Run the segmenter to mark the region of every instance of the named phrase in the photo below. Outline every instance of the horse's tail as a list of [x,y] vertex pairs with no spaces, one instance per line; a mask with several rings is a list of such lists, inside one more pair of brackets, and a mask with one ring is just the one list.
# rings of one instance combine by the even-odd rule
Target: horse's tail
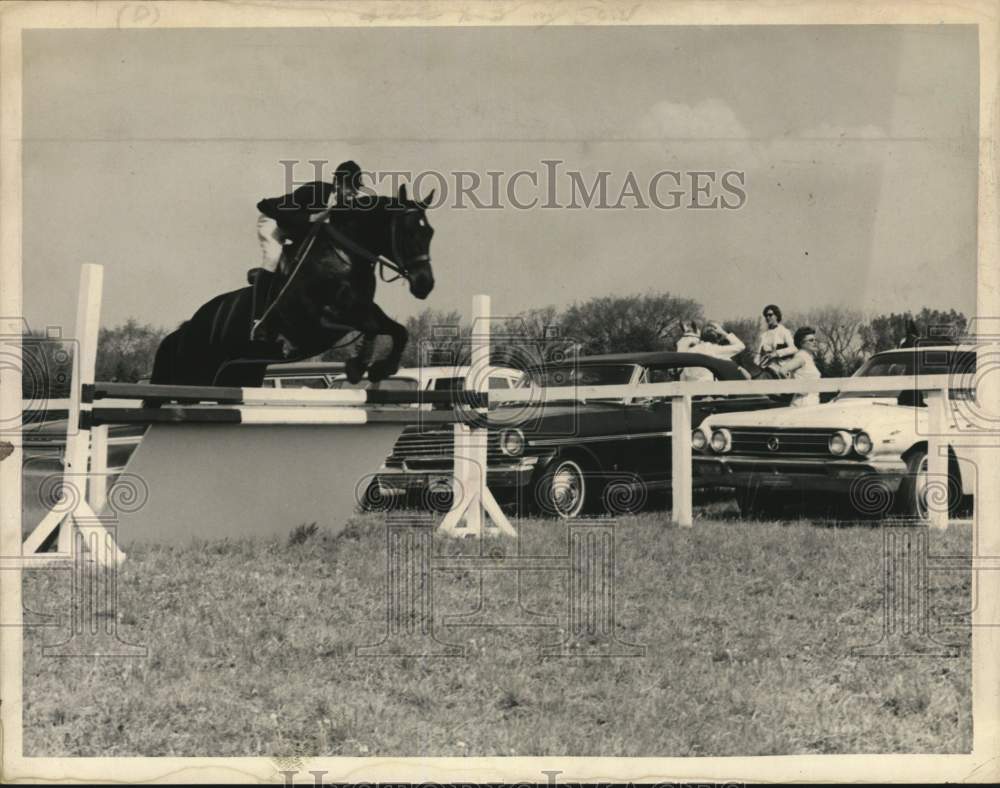
[[150,384],[170,384],[176,382],[175,371],[181,332],[186,324],[182,324],[180,328],[169,334],[161,341],[155,354],[153,368],[150,379]]

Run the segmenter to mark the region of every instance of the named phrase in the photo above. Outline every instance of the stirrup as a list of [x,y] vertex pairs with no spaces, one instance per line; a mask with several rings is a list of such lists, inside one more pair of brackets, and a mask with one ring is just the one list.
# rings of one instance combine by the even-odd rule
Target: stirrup
[[259,328],[262,321],[261,319],[254,319],[252,322],[249,338],[251,343],[256,341],[256,336]]

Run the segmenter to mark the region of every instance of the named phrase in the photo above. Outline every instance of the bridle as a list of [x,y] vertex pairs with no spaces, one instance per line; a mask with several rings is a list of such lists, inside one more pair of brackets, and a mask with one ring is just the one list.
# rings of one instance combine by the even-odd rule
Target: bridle
[[[314,244],[318,234],[325,224],[327,233],[332,237],[335,251],[348,262],[353,262],[345,251],[359,257],[361,261],[378,269],[378,275],[381,281],[390,283],[403,279],[410,280],[410,266],[421,263],[430,261],[429,254],[420,254],[409,261],[409,265],[402,265],[395,261],[404,259],[398,244],[397,221],[409,214],[419,212],[421,208],[407,207],[400,211],[392,211],[389,230],[390,234],[390,246],[394,260],[373,252],[355,241],[343,232],[327,222],[335,206],[331,206],[322,212],[315,221],[307,236],[297,248],[295,258],[290,272],[274,300],[269,304],[260,318],[253,321],[250,333],[250,342],[254,341],[258,331],[285,294],[307,258]],[[396,274],[388,279],[385,273],[387,268]]]

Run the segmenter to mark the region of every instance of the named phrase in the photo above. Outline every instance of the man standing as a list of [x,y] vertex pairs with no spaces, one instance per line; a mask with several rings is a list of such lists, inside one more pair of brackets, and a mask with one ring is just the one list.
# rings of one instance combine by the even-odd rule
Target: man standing
[[[716,321],[709,321],[702,330],[700,340],[687,348],[686,352],[702,354],[717,358],[732,359],[745,349],[745,345],[736,334],[726,331],[721,324]],[[680,377],[680,381],[709,381],[714,379],[713,373],[708,368],[692,366],[683,368]]]

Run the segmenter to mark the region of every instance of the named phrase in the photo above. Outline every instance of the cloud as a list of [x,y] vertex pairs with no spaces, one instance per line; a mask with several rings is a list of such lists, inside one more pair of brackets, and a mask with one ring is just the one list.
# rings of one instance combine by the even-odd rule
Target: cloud
[[642,130],[645,134],[666,139],[729,139],[740,140],[748,138],[748,131],[738,119],[730,106],[717,98],[709,98],[692,105],[664,100],[656,103],[651,107],[641,123]]

